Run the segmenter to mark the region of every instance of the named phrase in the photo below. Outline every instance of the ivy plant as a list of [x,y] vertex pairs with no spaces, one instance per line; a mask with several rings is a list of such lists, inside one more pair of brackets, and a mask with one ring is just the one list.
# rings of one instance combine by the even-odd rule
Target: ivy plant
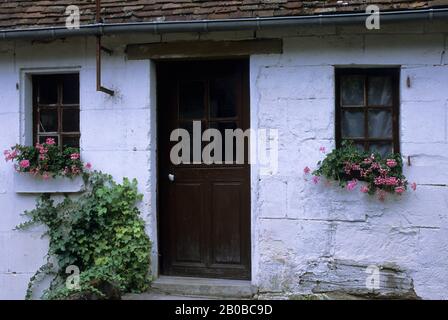
[[[22,230],[36,224],[42,224],[46,226],[49,239],[49,248],[47,264],[40,268],[30,282],[26,298],[31,298],[36,283],[45,275],[51,274],[55,268],[53,280],[50,286],[44,293],[43,298],[50,299],[63,299],[78,295],[79,297],[95,295],[99,298],[104,298],[108,295],[102,289],[104,283],[112,286],[121,292],[141,292],[147,289],[149,284],[150,251],[151,243],[145,231],[145,224],[136,205],[142,199],[142,195],[137,192],[137,181],[124,178],[122,184],[117,184],[110,175],[104,174],[96,171],[86,176],[86,191],[77,198],[66,197],[58,203],[47,193],[38,198],[36,209],[23,213],[31,219],[16,228]],[[67,272],[68,268],[73,266],[79,270],[79,285],[74,289],[66,285],[69,276]]]

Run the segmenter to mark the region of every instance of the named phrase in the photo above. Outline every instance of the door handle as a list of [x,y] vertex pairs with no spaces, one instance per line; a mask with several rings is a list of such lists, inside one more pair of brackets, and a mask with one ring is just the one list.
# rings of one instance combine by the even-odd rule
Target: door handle
[[175,175],[173,174],[168,174],[168,178],[170,182],[174,182],[175,180]]

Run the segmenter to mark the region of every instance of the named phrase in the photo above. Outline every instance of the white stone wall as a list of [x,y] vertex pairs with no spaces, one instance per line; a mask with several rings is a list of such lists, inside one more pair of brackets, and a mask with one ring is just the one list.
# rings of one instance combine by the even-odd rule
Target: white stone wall
[[[321,29],[321,36],[292,34],[284,39],[284,53],[280,55],[260,55],[251,57],[252,91],[252,112],[259,127],[278,128],[280,132],[279,171],[275,176],[260,176],[253,214],[257,216],[255,227],[256,262],[254,275],[261,292],[270,297],[279,292],[295,294],[324,293],[334,291],[341,293],[365,294],[366,266],[374,265],[385,268],[380,272],[381,292],[387,294],[395,286],[402,293],[414,289],[418,296],[424,298],[448,298],[448,147],[448,60],[446,56],[448,25],[411,25],[404,27],[392,27],[372,33],[354,27]],[[400,97],[400,135],[402,155],[411,158],[411,166],[404,167],[407,177],[418,184],[417,192],[411,192],[401,197],[390,199],[383,203],[369,196],[332,187],[316,186],[304,178],[303,169],[306,165],[314,168],[323,157],[318,147],[334,148],[335,66],[401,66]],[[393,283],[397,278],[404,279],[399,284]],[[408,76],[411,84],[409,89],[406,83]]]
[[[150,183],[155,175],[154,146],[151,142],[155,137],[155,117],[151,108],[155,103],[154,82],[150,83],[153,66],[150,61],[128,61],[123,53],[124,47],[111,43],[115,53],[110,57],[105,54],[103,64],[103,85],[116,91],[116,95],[112,97],[96,91],[95,50],[95,43],[93,39],[80,38],[67,41],[56,41],[49,44],[43,43],[0,43],[0,126],[1,130],[0,147],[2,151],[20,142],[27,143],[30,133],[20,115],[26,114],[29,107],[26,97],[29,93],[30,88],[26,80],[29,74],[44,72],[56,73],[69,70],[80,71],[80,94],[81,114],[80,118],[82,159],[86,162],[91,162],[94,168],[112,174],[119,182],[123,177],[138,178],[140,191],[146,196],[141,206],[142,214],[147,222],[147,229],[156,249],[155,218],[150,215],[155,204],[155,185]],[[26,209],[32,209],[35,204],[35,196],[16,194],[13,180],[14,173],[11,163],[0,160],[0,202],[1,206],[0,223],[0,299],[11,298],[21,300],[24,296],[29,278],[44,263],[47,250],[47,239],[41,239],[42,228],[36,228],[27,232],[11,230],[19,223],[25,219],[19,215]],[[155,260],[152,267],[156,268]]]
[[[404,281],[398,285],[399,290],[413,287],[417,295],[423,298],[448,298],[448,187],[448,91],[447,24],[384,26],[381,31],[368,32],[356,27],[325,27],[317,29],[308,28],[257,32],[258,37],[284,37],[284,53],[280,55],[255,55],[251,57],[251,123],[253,128],[279,128],[279,172],[271,176],[260,176],[256,165],[252,170],[252,239],[253,283],[260,288],[260,294],[283,296],[325,292],[336,290],[351,293],[362,292],[366,275],[363,270],[370,265],[384,266],[385,286],[391,286],[386,270]],[[128,61],[124,53],[125,43],[137,43],[194,39],[240,39],[253,37],[253,32],[224,32],[226,33],[153,36],[109,37],[104,43],[115,51],[112,57],[103,56],[103,84],[117,91],[115,98],[95,91],[95,50],[93,39],[80,38],[49,43],[33,42],[0,42],[0,151],[29,138],[25,117],[29,102],[29,85],[26,80],[29,73],[79,70],[81,85],[81,137],[82,158],[92,163],[95,168],[112,174],[119,180],[125,176],[138,179],[140,188],[145,197],[141,209],[153,243],[153,272],[157,274],[156,212],[155,208],[156,167],[155,154],[156,150],[155,79],[154,65],[148,61]],[[400,134],[402,154],[411,156],[412,166],[404,168],[409,179],[418,183],[418,191],[383,203],[360,194],[312,184],[304,179],[303,167],[315,165],[322,157],[318,147],[324,146],[329,150],[334,147],[334,66],[401,66],[401,105]],[[38,228],[25,232],[11,230],[24,219],[19,213],[34,207],[35,196],[18,195],[14,190],[12,165],[0,160],[0,298],[23,299],[29,278],[45,260],[48,240],[39,238],[43,229]],[[411,88],[405,86],[408,75],[411,80]]]

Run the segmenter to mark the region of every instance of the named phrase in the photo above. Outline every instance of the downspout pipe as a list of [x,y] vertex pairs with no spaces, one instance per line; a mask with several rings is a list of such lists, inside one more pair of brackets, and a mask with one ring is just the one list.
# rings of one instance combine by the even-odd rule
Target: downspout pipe
[[[0,30],[0,40],[30,40],[63,38],[77,36],[97,36],[132,33],[150,33],[157,34],[191,32],[197,32],[199,33],[217,31],[257,30],[274,28],[289,27],[297,27],[307,25],[321,25],[338,24],[342,25],[355,24],[364,24],[367,17],[371,15],[367,13],[344,13],[342,14],[328,14],[301,16],[252,18],[209,20],[145,22],[110,24],[106,23],[98,23],[83,25],[78,29],[68,29],[64,27],[56,27],[25,29]],[[434,8],[429,9],[380,12],[381,23],[399,22],[408,21],[427,21],[443,19],[448,19],[448,8]]]

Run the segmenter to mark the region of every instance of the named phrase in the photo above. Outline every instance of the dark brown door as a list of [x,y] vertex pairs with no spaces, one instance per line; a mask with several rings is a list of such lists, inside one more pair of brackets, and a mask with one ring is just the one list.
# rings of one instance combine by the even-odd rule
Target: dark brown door
[[[223,146],[224,144],[224,130],[238,128],[245,130],[249,128],[248,60],[222,61],[159,62],[157,70],[158,76],[158,92],[159,204],[161,272],[167,275],[239,279],[250,279],[250,172],[247,160],[242,164],[211,164],[197,163],[198,158],[194,159],[192,150],[191,157],[196,163],[174,165],[170,158],[171,148],[179,142],[169,140],[173,130],[180,128],[187,129],[193,141],[193,120],[201,124],[202,132],[211,127],[223,132]],[[199,142],[202,148],[210,142]],[[249,148],[245,142],[245,153]]]

